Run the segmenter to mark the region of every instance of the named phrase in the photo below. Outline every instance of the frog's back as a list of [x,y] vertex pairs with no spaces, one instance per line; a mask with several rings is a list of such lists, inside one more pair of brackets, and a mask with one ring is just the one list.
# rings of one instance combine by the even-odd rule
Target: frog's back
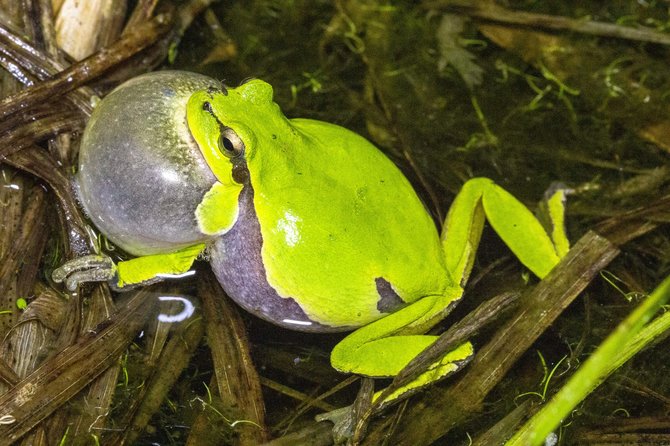
[[290,121],[303,141],[295,146],[278,143],[273,151],[257,155],[265,157],[260,162],[250,163],[249,172],[255,188],[253,200],[262,238],[262,257],[268,283],[280,296],[294,299],[310,319],[326,326],[358,326],[363,325],[423,296],[442,293],[450,283],[445,267],[438,234],[434,224],[409,182],[390,160],[364,138],[341,127],[317,121],[299,119]]

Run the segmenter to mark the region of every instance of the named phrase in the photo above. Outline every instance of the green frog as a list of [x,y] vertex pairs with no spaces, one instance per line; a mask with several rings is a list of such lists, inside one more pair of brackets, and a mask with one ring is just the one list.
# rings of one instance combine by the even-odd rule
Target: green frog
[[[95,255],[72,260],[53,272],[53,278],[73,291],[80,282],[107,280],[118,290],[187,273],[198,256],[205,256],[226,293],[247,311],[285,328],[313,332],[353,331],[332,350],[331,361],[334,369],[375,377],[393,376],[437,338],[423,334],[447,315],[461,297],[474,260],[485,218],[518,258],[539,278],[544,277],[570,248],[563,229],[561,199],[553,200],[553,229],[549,233],[523,204],[488,178],[474,178],[465,183],[449,211],[441,234],[408,180],[386,156],[365,138],[340,126],[311,119],[287,119],[273,99],[273,89],[268,83],[254,78],[233,89],[200,74],[164,70],[137,77],[118,87],[97,105],[83,135],[76,183],[81,204],[96,227],[112,242],[136,258],[114,264],[106,255]],[[473,355],[472,345],[467,342],[447,354],[416,380],[389,397],[389,401],[454,372]]]

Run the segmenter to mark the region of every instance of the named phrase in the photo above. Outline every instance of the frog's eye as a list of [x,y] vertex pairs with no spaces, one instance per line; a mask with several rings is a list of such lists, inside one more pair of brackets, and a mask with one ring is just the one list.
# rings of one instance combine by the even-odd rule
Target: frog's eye
[[228,127],[222,127],[218,142],[218,147],[221,153],[222,153],[229,158],[237,158],[243,156],[245,149],[244,143],[234,130]]

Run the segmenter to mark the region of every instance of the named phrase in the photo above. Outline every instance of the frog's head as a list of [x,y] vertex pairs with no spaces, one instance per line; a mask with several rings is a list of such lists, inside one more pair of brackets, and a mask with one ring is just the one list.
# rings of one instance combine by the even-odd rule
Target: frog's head
[[187,107],[187,117],[189,128],[210,168],[219,181],[224,184],[241,183],[245,181],[246,167],[253,162],[259,147],[284,145],[289,142],[285,140],[295,134],[289,122],[273,99],[273,90],[271,85],[258,79],[253,79],[235,88],[216,90],[205,90],[194,93],[189,100]]

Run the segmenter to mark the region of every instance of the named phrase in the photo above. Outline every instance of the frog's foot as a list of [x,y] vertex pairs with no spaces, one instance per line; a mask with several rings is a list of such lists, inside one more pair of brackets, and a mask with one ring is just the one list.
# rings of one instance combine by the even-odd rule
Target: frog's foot
[[89,282],[105,282],[115,278],[117,273],[117,269],[112,259],[107,256],[97,255],[87,255],[69,261],[53,271],[52,278],[57,283],[65,282],[66,288],[71,291],[75,291],[79,284]]
[[[389,393],[385,389],[375,392],[373,396],[373,401],[377,403],[381,409],[382,408],[399,401],[403,400],[409,396],[421,390],[425,387],[446,378],[462,369],[471,361],[474,356],[474,348],[470,342],[465,342],[454,349],[448,352],[436,362],[427,367],[425,371],[411,381],[401,385]],[[435,341],[437,337],[424,336],[422,337]]]
[[354,423],[353,410],[353,406],[349,406],[343,407],[315,416],[316,422],[329,421],[333,423],[333,437],[336,444],[343,444],[353,436]]
[[[427,370],[411,381],[404,384],[389,393],[385,389],[375,392],[372,397],[376,411],[401,401],[420,390],[462,369],[473,357],[473,348],[470,343],[466,342],[445,355],[435,363],[429,366]],[[333,423],[333,436],[336,444],[343,444],[353,436],[356,420],[356,415],[352,406],[346,406],[315,416],[316,421],[329,421]],[[414,348],[417,340],[421,343],[429,343],[437,339],[437,337],[427,336],[414,336],[410,349]],[[384,339],[396,344],[398,337]],[[375,347],[383,348],[382,344]],[[402,337],[406,340],[411,337]],[[395,369],[396,365],[390,365]]]

